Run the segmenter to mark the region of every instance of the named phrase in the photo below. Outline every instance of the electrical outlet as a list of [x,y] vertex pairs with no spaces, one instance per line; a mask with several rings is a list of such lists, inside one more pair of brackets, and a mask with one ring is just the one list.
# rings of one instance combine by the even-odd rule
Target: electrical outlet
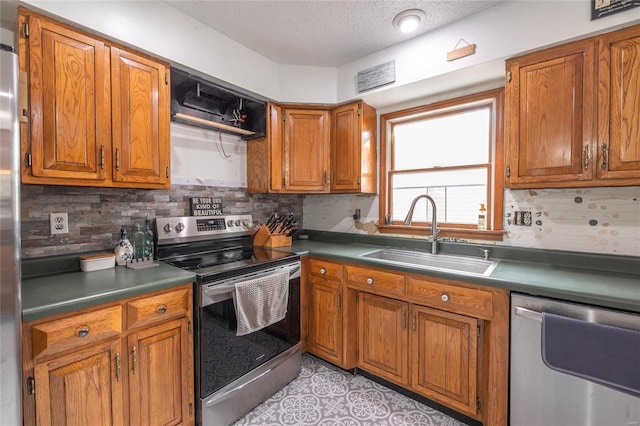
[[532,224],[532,213],[529,211],[515,211],[514,214],[515,218],[514,220],[514,224],[518,226],[531,226]]
[[68,213],[50,213],[50,230],[51,234],[65,234],[69,233]]

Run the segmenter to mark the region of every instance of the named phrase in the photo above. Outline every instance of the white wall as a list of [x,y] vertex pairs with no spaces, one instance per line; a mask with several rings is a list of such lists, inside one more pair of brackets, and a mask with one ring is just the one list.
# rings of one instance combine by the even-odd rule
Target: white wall
[[10,46],[15,47],[14,38],[14,32],[4,28],[0,28],[0,43]]
[[[634,9],[592,21],[590,19],[590,4],[586,1],[551,0],[547,1],[514,1],[460,21],[401,44],[339,67],[338,72],[338,101],[361,98],[378,108],[404,101],[504,78],[504,59],[528,51],[597,33],[634,22],[640,22],[640,9]],[[390,60],[396,60],[396,82],[391,85],[363,93],[357,93],[356,77],[358,72]],[[476,54],[448,62],[445,53],[454,49],[461,38],[476,45]]]

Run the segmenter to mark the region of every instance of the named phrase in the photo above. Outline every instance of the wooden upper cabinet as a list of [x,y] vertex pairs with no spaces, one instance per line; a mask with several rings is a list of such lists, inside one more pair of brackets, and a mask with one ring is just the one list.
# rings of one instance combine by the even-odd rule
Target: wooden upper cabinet
[[599,179],[622,179],[631,184],[640,184],[640,24],[632,27],[605,35],[599,41],[598,133],[598,162],[596,166]]
[[112,110],[114,174],[114,180],[120,182],[148,184],[168,187],[170,183],[169,178],[169,104],[170,90],[167,67],[163,64],[112,46],[111,52]]
[[21,16],[22,28],[28,28],[28,37],[20,40],[20,53],[21,71],[28,71],[30,102],[30,128],[28,133],[25,123],[22,129],[22,144],[25,157],[22,172],[23,182],[41,182],[42,178],[81,179],[104,181],[108,171],[104,153],[110,151],[110,111],[108,61],[108,50],[102,42],[46,19],[35,16]]
[[121,49],[112,43],[35,13],[21,8],[18,19],[19,36],[18,45],[21,76],[26,82],[19,87],[29,104],[21,120],[22,182],[57,185],[146,188],[170,188],[169,169],[170,158],[169,115],[170,88],[168,80],[168,65],[151,58]]
[[330,134],[329,111],[319,109],[299,109],[293,108],[284,110],[284,144],[283,148],[284,156],[284,191],[289,192],[306,192],[315,193],[329,192],[330,147],[329,142]]
[[506,148],[506,186],[513,188],[615,186],[640,185],[640,66],[640,24],[627,28],[507,60],[507,70],[505,116]]
[[331,111],[331,192],[341,192],[376,193],[376,110],[362,101],[358,101],[337,107]]
[[593,89],[595,74],[595,47],[592,39],[561,46],[507,61],[506,105],[507,153],[507,187],[532,187],[560,182],[575,182],[593,179],[594,165],[592,159],[594,95]]
[[247,191],[250,193],[259,193],[282,192],[283,169],[282,150],[283,146],[282,139],[282,109],[279,105],[269,102],[267,105],[267,113],[266,132],[265,137],[261,138],[253,139],[247,141]]

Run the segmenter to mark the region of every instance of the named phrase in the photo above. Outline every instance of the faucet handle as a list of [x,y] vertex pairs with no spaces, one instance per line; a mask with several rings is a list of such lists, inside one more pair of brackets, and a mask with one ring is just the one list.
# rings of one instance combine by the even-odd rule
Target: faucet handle
[[479,248],[483,253],[483,259],[486,260],[490,260],[490,251],[489,249],[485,249]]

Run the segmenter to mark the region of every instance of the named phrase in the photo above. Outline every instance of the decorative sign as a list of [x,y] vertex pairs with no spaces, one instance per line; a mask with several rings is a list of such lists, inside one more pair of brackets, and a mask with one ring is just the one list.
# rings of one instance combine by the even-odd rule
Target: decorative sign
[[591,0],[591,20],[599,19],[600,18],[640,6],[640,0]]
[[191,216],[222,216],[222,202],[220,198],[202,197],[194,197],[190,198]]
[[[475,53],[476,44],[469,44],[465,39],[460,39],[452,51],[447,52],[447,61],[451,61],[467,56],[471,55]],[[461,42],[465,42],[465,46],[459,47]]]
[[395,82],[395,60],[393,60],[358,72],[358,91],[361,92],[385,85]]

